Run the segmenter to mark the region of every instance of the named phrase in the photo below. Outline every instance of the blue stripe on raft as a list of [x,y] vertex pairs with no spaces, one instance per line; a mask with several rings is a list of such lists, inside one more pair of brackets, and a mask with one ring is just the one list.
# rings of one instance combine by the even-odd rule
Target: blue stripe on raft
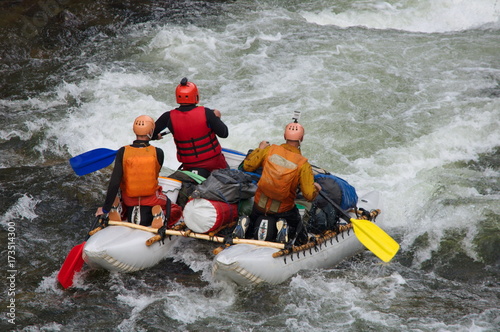
[[246,156],[247,155],[243,153],[236,150],[226,148],[222,148],[222,151],[225,152],[226,152],[242,156]]

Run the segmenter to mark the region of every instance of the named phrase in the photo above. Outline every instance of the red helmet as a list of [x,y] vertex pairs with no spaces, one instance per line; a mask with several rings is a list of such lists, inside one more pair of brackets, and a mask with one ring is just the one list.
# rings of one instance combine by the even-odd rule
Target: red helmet
[[137,135],[142,136],[147,135],[150,139],[152,136],[153,132],[155,128],[155,123],[153,119],[149,116],[145,115],[141,115],[134,120],[133,129],[134,133]]
[[300,123],[293,122],[286,125],[284,133],[284,136],[285,140],[299,141],[302,142],[305,131],[302,125],[298,124]]
[[199,101],[198,87],[192,82],[189,82],[187,78],[183,78],[180,83],[177,87],[175,92],[176,98],[177,103],[182,104],[197,104]]

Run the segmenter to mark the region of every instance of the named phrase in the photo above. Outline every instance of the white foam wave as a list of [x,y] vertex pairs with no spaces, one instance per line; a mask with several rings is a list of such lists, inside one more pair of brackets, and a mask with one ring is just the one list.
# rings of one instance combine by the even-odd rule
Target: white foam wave
[[137,329],[136,322],[148,316],[148,312],[152,306],[163,307],[164,316],[184,324],[191,324],[209,317],[216,317],[224,308],[231,307],[235,300],[235,296],[234,289],[223,285],[214,285],[209,287],[213,290],[209,292],[200,292],[200,288],[195,288],[187,287],[180,283],[173,281],[153,290],[151,286],[141,281],[133,289],[129,289],[124,284],[122,279],[126,279],[126,275],[118,274],[112,274],[110,281],[112,290],[116,291],[118,303],[119,302],[131,308],[130,315],[118,325],[118,329],[131,331]]
[[145,309],[152,304],[161,299],[160,295],[143,294],[137,291],[131,290],[125,290],[117,296],[118,301],[131,307],[132,309],[130,317],[121,322],[118,326],[118,329],[123,330],[131,331],[135,330],[135,322]]
[[46,295],[47,294],[53,294],[62,295],[64,294],[64,290],[59,286],[59,283],[57,279],[57,274],[60,272],[57,270],[52,272],[52,274],[48,276],[44,276],[37,286],[36,291],[38,293]]
[[[329,323],[331,330],[344,330],[354,322],[360,319],[371,322],[375,325],[386,326],[398,326],[404,322],[396,320],[384,311],[391,306],[391,303],[406,286],[406,281],[399,273],[387,274],[383,266],[374,266],[370,272],[361,270],[357,272],[357,266],[351,266],[347,273],[338,278],[326,277],[324,276],[335,272],[335,269],[329,272],[325,271],[309,276],[300,275],[293,277],[290,283],[290,287],[293,291],[293,298],[288,300],[287,313],[299,319],[302,324],[312,327],[317,324],[326,323],[329,317],[335,317],[334,321],[330,318]],[[290,329],[296,328],[295,322],[288,322]],[[372,303],[371,310],[367,308],[366,303]]]
[[27,194],[24,194],[7,210],[5,214],[0,217],[0,224],[7,228],[8,223],[17,219],[26,219],[30,221],[34,219],[39,216],[35,212],[36,205],[41,201],[34,198]]
[[[63,83],[58,89],[58,96],[62,99],[75,99],[81,102],[69,111],[68,117],[59,122],[52,123],[48,131],[50,135],[58,138],[58,143],[62,146],[66,146],[72,156],[94,149],[101,148],[117,149],[122,146],[131,143],[135,138],[132,129],[133,120],[139,115],[146,114],[156,119],[169,107],[163,102],[154,98],[148,91],[157,86],[158,82],[145,73],[130,73],[125,70],[106,70],[94,80],[85,80],[77,84]],[[157,146],[161,144],[167,155],[164,166],[172,169],[178,166],[175,156],[175,147],[168,135],[161,143],[157,142],[152,144]]]
[[[45,128],[50,127],[51,123],[48,119],[52,110],[57,107],[63,105],[64,103],[57,99],[53,99],[52,97],[40,96],[40,97],[29,98],[25,100],[0,100],[0,107],[5,107],[8,111],[8,116],[0,129],[0,141],[8,141],[17,138],[23,141],[30,140],[34,134],[45,130]],[[36,113],[40,113],[44,116],[32,116]]]
[[496,147],[500,141],[500,133],[497,129],[500,125],[500,110],[492,103],[490,109],[483,112],[471,112],[466,115],[459,115],[447,125],[437,129],[433,132],[415,139],[410,145],[399,148],[389,148],[378,152],[374,157],[357,159],[353,163],[359,169],[369,172],[375,181],[381,180],[385,187],[411,186],[412,182],[424,173],[433,170],[438,170],[447,165],[455,162],[473,160],[477,160],[479,154],[489,152]]
[[468,179],[483,178],[485,183],[498,177],[498,172],[488,169],[484,171],[457,169],[453,163],[476,161],[481,153],[488,153],[497,148],[500,141],[500,133],[496,128],[500,128],[500,109],[497,103],[492,103],[479,112],[472,110],[465,115],[458,115],[447,124],[426,135],[417,138],[408,146],[386,149],[369,158],[360,158],[353,162],[357,169],[364,170],[350,178],[357,182],[366,182],[367,177],[371,177],[370,183],[379,188],[384,198],[385,208],[383,226],[398,233],[403,232],[401,243],[402,250],[410,249],[421,235],[427,234],[428,244],[418,248],[415,254],[413,263],[418,266],[432,258],[433,254],[440,249],[441,241],[447,234],[449,230],[458,229],[467,230],[461,246],[471,259],[478,259],[473,239],[479,230],[477,221],[484,219],[482,207],[492,209],[489,194],[479,192],[474,183],[468,183]]
[[340,11],[335,8],[329,8],[314,12],[302,11],[301,15],[309,22],[321,25],[333,25],[344,27],[362,26],[375,29],[394,29],[415,32],[424,32],[428,33],[458,31],[473,29],[490,24],[499,24],[500,6],[497,0],[478,0],[474,1],[458,0],[429,0],[419,1],[403,0],[401,1],[366,1],[354,3],[351,9]]
[[[69,108],[67,117],[51,124],[48,130],[50,136],[56,137],[59,145],[66,148],[72,156],[100,147],[115,149],[132,141],[134,137],[131,127],[132,119],[141,114],[147,114],[156,119],[164,112],[176,107],[174,91],[179,79],[186,76],[197,83],[200,93],[202,105],[221,110],[223,119],[230,129],[230,137],[221,140],[224,147],[245,150],[258,144],[258,139],[248,144],[248,136],[232,134],[241,128],[243,133],[250,129],[257,136],[256,124],[249,124],[244,120],[252,116],[241,111],[248,103],[242,104],[241,100],[256,101],[262,103],[261,99],[267,97],[276,100],[275,91],[262,89],[254,90],[248,86],[249,81],[223,75],[220,71],[220,63],[227,63],[227,71],[237,70],[245,66],[259,67],[259,71],[265,71],[267,76],[259,78],[253,84],[263,86],[272,79],[273,74],[268,72],[265,57],[265,45],[258,53],[263,57],[251,53],[235,62],[228,62],[226,56],[234,56],[232,52],[248,49],[256,39],[272,43],[281,40],[281,34],[258,33],[258,37],[252,37],[242,44],[227,31],[219,32],[193,26],[186,29],[176,26],[165,26],[148,32],[151,38],[149,43],[140,49],[144,52],[140,60],[150,64],[158,63],[156,71],[130,69],[124,64],[116,63],[110,69],[108,64],[89,64],[87,70],[93,78],[74,83],[64,82],[57,87],[56,97],[60,102],[75,104]],[[164,167],[175,170],[179,165],[176,158],[175,147],[171,135],[162,140],[151,144],[162,148],[166,154]],[[256,122],[259,127],[267,123],[267,119],[262,118]],[[172,73],[170,69],[176,67],[181,68]],[[203,72],[199,72],[198,68],[203,68]],[[267,96],[261,95],[264,90]],[[296,76],[300,74],[291,72]]]
[[500,127],[500,111],[497,103],[490,104],[491,109],[483,112],[476,112],[472,111],[465,115],[459,115],[447,125],[438,128],[433,132],[415,139],[411,145],[403,148],[390,148],[380,151],[375,157],[358,159],[353,163],[360,169],[367,170],[381,180],[388,186],[396,185],[403,179],[414,179],[421,171],[442,167],[448,164],[459,161],[476,160],[479,154],[488,152],[497,147],[500,140],[500,132],[494,128]]

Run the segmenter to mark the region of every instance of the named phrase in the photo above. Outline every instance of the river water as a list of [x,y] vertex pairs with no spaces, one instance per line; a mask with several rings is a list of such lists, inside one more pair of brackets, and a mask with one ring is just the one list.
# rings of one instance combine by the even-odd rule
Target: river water
[[[500,0],[278,1],[51,1],[4,2],[1,33],[0,152],[0,222],[2,265],[0,330],[31,331],[270,331],[500,331]],[[94,210],[103,202],[110,168],[78,178],[68,164],[69,157],[100,147],[116,149],[132,141],[131,122],[142,113],[156,118],[176,105],[173,90],[184,75],[199,85],[201,104],[219,109],[231,133],[222,146],[243,151],[256,147],[262,139],[281,144],[283,127],[298,110],[307,133],[301,151],[311,162],[345,179],[361,193],[377,189],[384,197],[380,225],[401,244],[401,250],[390,263],[382,264],[369,250],[330,269],[300,272],[282,285],[242,288],[214,282],[211,276],[212,244],[184,238],[170,258],[154,268],[126,275],[84,268],[72,289],[64,290],[57,284],[56,275],[71,247],[83,242],[92,223]],[[164,176],[177,167],[173,142],[169,137],[157,143],[167,154]]]

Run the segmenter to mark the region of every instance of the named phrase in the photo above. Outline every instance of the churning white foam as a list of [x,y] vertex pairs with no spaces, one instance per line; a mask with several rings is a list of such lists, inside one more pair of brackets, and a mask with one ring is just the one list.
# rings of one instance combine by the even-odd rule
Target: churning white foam
[[[148,91],[159,83],[145,73],[138,72],[132,73],[125,69],[118,71],[110,69],[105,69],[102,74],[93,79],[85,80],[78,83],[64,83],[58,87],[58,96],[62,99],[82,101],[68,111],[68,117],[57,123],[53,123],[49,129],[49,134],[58,137],[58,141],[61,146],[66,146],[71,155],[76,155],[92,149],[101,148],[117,149],[124,145],[131,144],[135,137],[132,128],[133,121],[138,115],[146,114],[156,119],[164,112],[168,110],[168,106],[160,100],[156,100]],[[175,155],[175,148],[171,139],[167,136],[164,140],[152,144],[163,148],[166,154],[164,166],[173,169],[179,167]]]
[[309,22],[321,25],[333,25],[344,27],[362,26],[375,29],[394,29],[415,32],[424,32],[428,33],[458,31],[477,28],[489,24],[499,24],[500,6],[497,0],[477,0],[473,1],[459,0],[427,0],[419,1],[403,0],[401,1],[364,1],[360,3],[355,3],[352,8],[345,11],[339,11],[334,8],[329,8],[316,12],[302,11],[301,15]]

